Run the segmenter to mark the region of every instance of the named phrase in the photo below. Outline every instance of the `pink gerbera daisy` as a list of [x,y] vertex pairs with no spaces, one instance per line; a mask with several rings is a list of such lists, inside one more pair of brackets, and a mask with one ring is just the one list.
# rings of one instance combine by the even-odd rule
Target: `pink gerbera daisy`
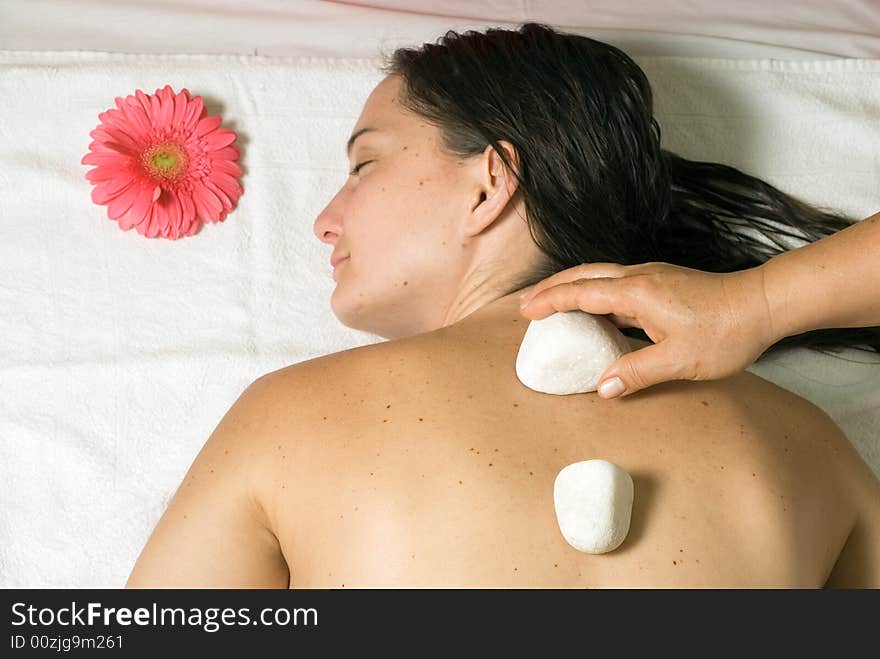
[[95,185],[90,196],[96,204],[107,205],[108,217],[119,221],[120,228],[127,230],[135,227],[140,234],[153,238],[159,236],[176,239],[182,235],[191,236],[199,229],[199,222],[218,222],[224,220],[243,192],[238,180],[242,172],[236,162],[240,152],[230,144],[236,139],[236,133],[218,127],[222,121],[220,116],[208,116],[201,97],[190,98],[186,87],[178,95],[167,85],[150,96],[137,89],[135,95],[115,99],[118,109],[111,108],[98,116],[101,122],[90,134],[94,139],[80,163],[97,166],[86,173],[86,178]]

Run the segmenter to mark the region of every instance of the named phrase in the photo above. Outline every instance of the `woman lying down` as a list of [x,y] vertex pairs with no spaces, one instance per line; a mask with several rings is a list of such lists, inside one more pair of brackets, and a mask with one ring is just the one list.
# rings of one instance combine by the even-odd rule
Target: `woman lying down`
[[[345,325],[391,339],[292,365],[258,378],[237,399],[197,456],[133,568],[127,587],[777,587],[880,586],[880,484],[827,414],[802,398],[748,372],[712,382],[673,381],[623,399],[603,401],[594,393],[559,396],[529,390],[517,378],[514,363],[528,323],[519,313],[518,292],[553,273],[586,262],[638,263],[660,261],[722,273],[753,268],[784,249],[730,230],[737,223],[773,239],[767,219],[816,240],[849,225],[846,219],[812,208],[737,170],[719,164],[691,162],[662,149],[648,81],[637,65],[618,48],[528,23],[516,31],[450,32],[436,44],[397,51],[365,104],[348,144],[352,174],[313,224],[316,237],[334,248],[333,312]],[[616,550],[598,556],[579,552],[560,533],[553,502],[554,478],[565,465],[591,459],[611,460],[631,473],[635,491],[629,535]],[[858,331],[819,330],[778,343],[816,347],[857,343]],[[649,344],[631,327],[626,337],[634,349]]]

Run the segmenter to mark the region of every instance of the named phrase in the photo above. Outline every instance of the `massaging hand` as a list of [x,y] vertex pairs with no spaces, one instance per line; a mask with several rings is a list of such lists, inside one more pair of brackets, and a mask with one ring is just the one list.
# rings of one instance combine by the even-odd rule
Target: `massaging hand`
[[599,381],[599,395],[610,399],[618,394],[601,389],[603,384],[616,376],[624,383],[626,395],[662,381],[681,379],[702,380],[725,377],[743,369],[778,340],[815,329],[880,326],[880,306],[876,292],[880,289],[880,271],[875,262],[880,247],[880,212],[820,240],[778,254],[757,267],[732,273],[715,274],[660,262],[626,266],[609,263],[587,264],[564,270],[534,285],[528,292],[531,302],[522,312],[528,319],[541,319],[554,312],[580,309],[592,314],[605,315],[619,327],[641,327],[655,344],[624,355],[605,371]]
[[626,354],[606,369],[599,381],[599,394],[607,399],[619,394],[602,385],[616,376],[622,381],[627,395],[657,383],[675,379],[706,380],[725,377],[740,372],[780,338],[772,334],[768,306],[764,297],[763,272],[760,267],[731,273],[711,273],[661,262],[627,266],[611,263],[594,263],[577,266],[554,274],[531,287],[524,299],[530,303],[520,311],[527,319],[538,320],[558,311],[579,310],[605,316],[618,327],[640,327],[655,343]]

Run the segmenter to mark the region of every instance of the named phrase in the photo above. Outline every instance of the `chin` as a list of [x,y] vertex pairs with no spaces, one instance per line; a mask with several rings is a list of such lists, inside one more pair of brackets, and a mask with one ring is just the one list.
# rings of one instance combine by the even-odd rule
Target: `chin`
[[[331,310],[341,324],[351,329],[375,335],[388,340],[402,337],[394,336],[393,323],[388,323],[387,310],[383,311],[387,305],[382,305],[386,301],[385,293],[374,294],[357,297],[358,292],[338,282],[330,298]],[[353,302],[352,297],[357,298]]]
[[330,303],[332,311],[341,324],[351,329],[362,331],[371,331],[364,328],[364,303],[352,303],[341,293],[339,284],[331,296]]
[[353,315],[349,306],[343,302],[339,300],[339,287],[338,285],[331,295],[330,302],[331,310],[338,320],[344,325],[348,327],[352,327]]

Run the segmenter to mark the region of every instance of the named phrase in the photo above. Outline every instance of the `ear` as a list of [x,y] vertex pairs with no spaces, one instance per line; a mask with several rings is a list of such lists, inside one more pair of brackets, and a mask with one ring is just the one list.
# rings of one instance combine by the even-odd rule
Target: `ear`
[[[506,168],[495,148],[490,143],[479,157],[474,159],[472,169],[474,184],[467,217],[463,227],[465,236],[472,237],[486,230],[505,210],[519,187],[517,179]],[[499,145],[503,148],[508,159],[518,169],[518,157],[514,148],[509,142],[500,141]]]

